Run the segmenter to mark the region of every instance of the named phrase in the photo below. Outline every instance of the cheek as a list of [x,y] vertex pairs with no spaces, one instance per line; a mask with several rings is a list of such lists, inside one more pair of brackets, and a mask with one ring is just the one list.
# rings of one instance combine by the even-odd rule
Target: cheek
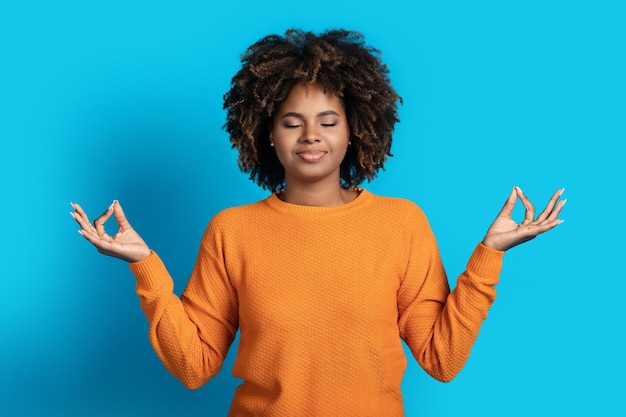
[[341,151],[340,157],[341,155],[341,161],[343,162],[345,159],[348,152],[348,147],[346,146],[342,146],[340,153]]
[[279,140],[274,146],[274,150],[280,163],[284,166],[288,162],[291,157],[291,150],[290,148],[286,146]]
[[335,146],[337,150],[341,149],[341,151],[345,153],[349,146],[350,137],[350,133],[349,129],[346,129],[345,131],[338,135]]

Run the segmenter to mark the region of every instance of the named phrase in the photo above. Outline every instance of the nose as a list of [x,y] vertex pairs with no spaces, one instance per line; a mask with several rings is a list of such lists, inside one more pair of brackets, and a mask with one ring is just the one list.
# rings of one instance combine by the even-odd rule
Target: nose
[[318,127],[314,124],[306,124],[303,129],[301,138],[299,139],[304,143],[313,143],[320,142],[320,137]]

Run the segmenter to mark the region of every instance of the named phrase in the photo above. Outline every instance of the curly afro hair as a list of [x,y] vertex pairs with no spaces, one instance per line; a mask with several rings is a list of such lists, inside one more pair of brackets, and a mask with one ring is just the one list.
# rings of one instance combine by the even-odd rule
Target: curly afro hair
[[290,28],[283,36],[270,34],[249,47],[241,57],[242,67],[232,79],[230,89],[224,96],[224,107],[227,111],[227,118],[224,129],[229,133],[232,147],[239,150],[238,163],[242,171],[250,174],[250,178],[265,189],[275,191],[285,187],[284,169],[270,144],[269,135],[273,121],[273,116],[296,83],[307,85],[316,83],[339,97],[344,106],[350,129],[350,146],[340,168],[341,186],[345,188],[355,188],[366,179],[372,180],[391,154],[392,132],[398,119],[397,104],[401,99],[391,85],[388,67],[380,60],[380,51],[365,44],[362,33],[340,29],[327,31],[319,35]]

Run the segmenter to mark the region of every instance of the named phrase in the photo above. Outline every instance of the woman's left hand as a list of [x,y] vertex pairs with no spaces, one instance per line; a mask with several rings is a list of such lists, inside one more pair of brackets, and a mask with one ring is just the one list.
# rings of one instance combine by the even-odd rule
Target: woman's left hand
[[[530,240],[562,223],[563,220],[558,219],[558,215],[564,206],[567,200],[558,200],[563,193],[564,189],[557,190],[552,196],[543,212],[535,219],[534,214],[534,207],[530,201],[519,187],[514,187],[502,209],[495,220],[489,228],[482,242],[486,246],[498,250],[505,251],[513,247]],[[516,223],[512,218],[512,213],[518,198],[521,200],[525,208],[525,217],[521,224]]]

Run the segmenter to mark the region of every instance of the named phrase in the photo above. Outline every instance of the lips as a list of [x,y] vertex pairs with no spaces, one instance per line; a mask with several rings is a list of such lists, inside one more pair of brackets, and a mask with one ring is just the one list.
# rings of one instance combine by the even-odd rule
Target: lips
[[307,162],[311,162],[311,163],[320,161],[322,159],[326,156],[327,152],[326,151],[316,150],[306,150],[308,151],[297,152],[296,154],[303,160]]

